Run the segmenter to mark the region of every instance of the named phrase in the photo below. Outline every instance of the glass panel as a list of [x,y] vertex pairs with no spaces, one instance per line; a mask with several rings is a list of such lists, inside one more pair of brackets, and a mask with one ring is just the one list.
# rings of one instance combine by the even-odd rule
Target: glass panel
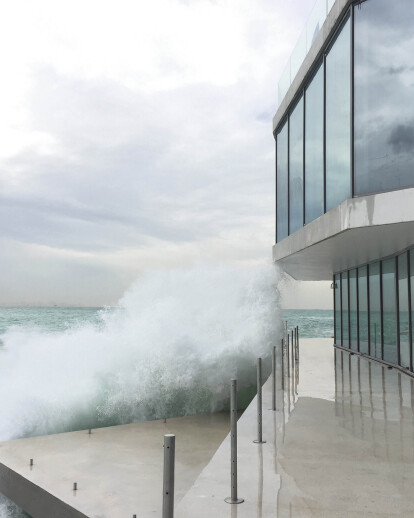
[[357,321],[357,273],[356,269],[354,269],[349,271],[349,304],[350,326],[349,332],[350,346],[351,350],[358,350]]
[[289,145],[289,196],[290,200],[289,209],[289,233],[291,234],[303,226],[303,98],[301,98],[290,116],[289,132],[290,130]]
[[380,266],[378,262],[369,265],[369,303],[370,307],[369,311],[370,321],[370,355],[378,358],[382,358],[381,349],[381,322],[380,299]]
[[324,101],[323,92],[323,67],[321,66],[307,88],[305,94],[305,98],[306,102],[305,107],[305,222],[307,223],[317,218],[323,214],[324,206],[324,202],[323,198],[324,192],[324,181],[323,138],[323,105]]
[[358,295],[359,317],[359,349],[361,353],[368,354],[369,350],[368,343],[368,309],[367,286],[367,267],[365,266],[358,269]]
[[342,297],[342,345],[345,347],[349,347],[349,336],[348,331],[349,327],[348,320],[348,286],[347,282],[348,276],[348,272],[341,273],[342,281],[341,285]]
[[277,208],[277,241],[279,242],[288,235],[288,143],[287,124],[286,122],[277,135]]
[[400,365],[407,368],[410,368],[410,351],[409,328],[409,312],[408,299],[408,277],[407,252],[398,256],[398,288],[399,310],[399,327],[400,349]]
[[344,200],[350,197],[350,86],[350,23],[349,18],[326,57],[326,205],[328,210],[338,205]]
[[336,0],[328,0],[328,13],[333,6]]
[[414,72],[413,66],[414,42],[412,27],[414,16],[414,2],[410,0],[399,0],[398,4],[388,0],[369,0],[360,4],[354,10],[355,20],[355,193],[358,195],[405,187],[414,185],[414,179],[412,166],[414,159],[414,131],[413,127],[414,111],[413,94]]
[[338,274],[334,276],[334,287],[335,293],[334,291],[335,303],[335,344],[341,345],[341,302],[340,275]]
[[384,360],[391,363],[397,364],[398,360],[397,345],[397,328],[396,309],[395,258],[382,261],[382,274],[383,318],[383,330],[384,352]]

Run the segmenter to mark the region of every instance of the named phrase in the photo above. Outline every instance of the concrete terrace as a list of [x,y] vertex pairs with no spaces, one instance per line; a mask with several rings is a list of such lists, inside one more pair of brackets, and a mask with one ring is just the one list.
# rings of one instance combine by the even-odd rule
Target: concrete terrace
[[[277,412],[271,410],[271,382],[267,380],[263,390],[263,435],[266,443],[260,446],[252,442],[256,435],[256,399],[239,418],[239,494],[246,501],[238,506],[226,504],[223,499],[230,495],[230,439],[228,435],[228,415],[199,416],[137,424],[96,430],[90,436],[84,431],[0,443],[0,490],[36,518],[94,517],[104,518],[161,516],[162,484],[162,442],[164,433],[176,433],[176,516],[180,518],[207,517],[245,518],[284,517],[385,517],[414,515],[414,495],[411,488],[414,475],[414,380],[405,374],[362,357],[333,349],[331,339],[301,339],[300,366],[286,381],[286,390],[282,393],[280,369],[278,375]],[[80,488],[75,494],[72,489],[75,480]],[[29,459],[33,457],[35,465],[30,469]]]

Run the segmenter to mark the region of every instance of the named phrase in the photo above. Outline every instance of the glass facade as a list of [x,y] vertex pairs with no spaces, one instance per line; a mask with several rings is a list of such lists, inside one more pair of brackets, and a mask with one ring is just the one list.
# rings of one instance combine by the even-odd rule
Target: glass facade
[[367,272],[367,267],[363,266],[357,270],[358,280],[358,305],[359,347],[359,351],[365,354],[369,354],[369,340],[368,317],[368,295]]
[[400,365],[406,368],[410,368],[410,350],[409,327],[409,304],[408,267],[408,260],[407,253],[404,253],[398,256],[398,322],[399,330],[398,328],[400,348]]
[[358,304],[357,295],[357,269],[349,270],[349,331],[350,349],[357,351],[358,347],[358,315],[357,308]]
[[301,98],[290,116],[289,127],[289,233],[293,233],[303,226],[303,99]]
[[288,131],[287,124],[286,122],[277,135],[277,178],[276,189],[277,211],[277,222],[276,229],[277,233],[276,238],[279,241],[288,236]]
[[396,264],[395,257],[382,262],[382,307],[383,337],[383,359],[389,363],[398,364],[397,347],[397,327],[396,304]]
[[366,0],[352,4],[349,13],[323,51],[323,63],[317,62],[285,115],[292,127],[289,132],[291,141],[288,146],[287,126],[286,122],[280,124],[275,133],[277,144],[276,175],[277,194],[277,242],[338,205],[347,198],[414,186],[413,164],[414,160],[414,74],[413,69],[414,41],[412,37],[411,22],[414,18],[414,2],[410,0],[399,0],[398,5],[388,0]]
[[335,324],[334,328],[335,338],[335,343],[341,343],[341,302],[340,275],[334,275],[334,302]]
[[382,358],[381,324],[381,308],[380,304],[381,298],[380,291],[381,289],[380,284],[380,262],[369,264],[369,303],[370,341],[370,355],[380,359]]
[[305,91],[305,168],[306,172],[305,179],[305,223],[312,221],[320,216],[324,213],[324,85],[323,66],[321,65]]
[[355,194],[359,195],[394,189],[399,189],[413,185],[414,137],[413,69],[414,39],[412,35],[412,20],[414,20],[414,2],[410,0],[400,0],[394,3],[387,0],[367,0],[354,10],[354,31],[355,117]]
[[341,305],[342,327],[342,343],[345,347],[349,345],[349,328],[348,297],[348,274],[349,273],[345,272],[341,274],[341,290],[342,298],[341,302],[342,306]]
[[334,275],[335,331],[335,344],[413,371],[413,351],[414,335],[413,331],[414,313],[414,248],[394,256]]
[[348,20],[326,56],[326,188],[326,209],[329,210],[350,197],[351,176],[350,161],[351,156],[350,149],[351,136],[350,132],[351,110],[351,88],[350,43],[350,20]]

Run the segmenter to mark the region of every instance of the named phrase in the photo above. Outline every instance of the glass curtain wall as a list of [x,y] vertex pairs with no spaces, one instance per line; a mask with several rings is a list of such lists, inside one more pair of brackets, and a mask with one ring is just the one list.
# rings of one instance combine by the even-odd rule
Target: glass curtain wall
[[362,353],[369,354],[368,326],[368,297],[367,288],[368,290],[367,281],[367,266],[362,267],[358,268],[358,310],[359,318],[358,316],[359,326],[359,351]]
[[351,69],[350,44],[351,40],[350,19],[348,19],[326,56],[326,210],[332,209],[351,196],[351,155],[350,151],[351,137]]
[[398,304],[399,316],[398,320],[399,328],[400,358],[400,365],[406,368],[410,368],[410,347],[409,324],[409,311],[408,288],[408,263],[407,254],[406,252],[398,256]]
[[352,350],[357,351],[358,349],[358,314],[357,307],[358,309],[357,290],[357,269],[349,270],[349,322],[350,326],[349,331],[349,345]]
[[303,98],[301,98],[291,114],[289,124],[289,235],[303,226]]
[[341,283],[342,305],[342,345],[345,347],[349,347],[349,322],[348,317],[349,319],[348,310],[348,272],[341,273]]
[[287,123],[286,121],[282,128],[277,135],[277,179],[276,183],[277,203],[277,215],[276,222],[277,242],[288,236],[288,136]]
[[382,311],[383,333],[383,359],[388,362],[395,364],[398,364],[397,338],[397,326],[396,303],[396,259],[394,258],[382,261],[382,296],[383,306]]
[[324,211],[324,95],[324,85],[323,66],[321,65],[305,91],[305,224],[321,216]]
[[340,274],[334,276],[334,288],[335,320],[335,343],[339,345],[343,344],[342,343],[341,338],[341,287]]
[[413,371],[414,350],[412,350],[414,339],[413,323],[414,319],[414,249],[361,267],[334,274],[335,328],[335,343],[394,365]]
[[[286,115],[291,118],[291,160],[288,166],[287,133],[286,125],[277,133],[282,149],[278,151],[277,170],[282,178],[275,181],[282,186],[277,199],[277,214],[280,224],[279,241],[305,224],[312,221],[350,197],[410,187],[414,186],[412,167],[414,160],[414,134],[413,71],[414,39],[412,35],[412,21],[414,17],[414,0],[399,0],[398,4],[389,0],[366,0],[352,7],[354,28],[352,32],[350,15],[326,48],[323,66],[318,63],[307,86],[297,94],[302,99],[305,94],[305,135],[300,125],[301,111],[298,105]],[[290,212],[287,197],[286,184],[289,167],[292,174],[290,182]],[[352,126],[351,92],[352,84],[354,109]],[[299,202],[304,188],[304,205]],[[351,139],[353,134],[353,153],[351,158]],[[305,165],[301,148],[304,144]],[[355,53],[351,57],[352,45]]]
[[381,312],[380,299],[381,301],[380,293],[381,289],[380,284],[380,262],[369,264],[369,306],[370,328],[370,355],[377,358],[382,359],[381,327]]
[[355,194],[360,195],[413,186],[414,138],[413,68],[414,40],[413,36],[414,4],[413,0],[400,0],[396,2],[388,0],[367,0],[354,8],[354,138]]

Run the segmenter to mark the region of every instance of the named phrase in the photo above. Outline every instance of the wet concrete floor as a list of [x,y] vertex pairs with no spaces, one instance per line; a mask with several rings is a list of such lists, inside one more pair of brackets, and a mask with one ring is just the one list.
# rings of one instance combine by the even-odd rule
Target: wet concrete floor
[[[179,504],[177,514],[178,518],[190,518],[197,508],[197,516],[201,518],[215,516],[232,518],[295,517],[315,517],[322,518],[414,516],[414,419],[413,415],[414,399],[413,379],[398,371],[349,353],[332,348],[332,340],[322,339],[301,340],[299,367],[293,370],[289,379],[285,375],[286,391],[278,391],[276,412],[265,410],[263,416],[264,438],[268,443],[261,445],[252,444],[251,440],[255,437],[255,400],[239,420],[239,496],[246,500],[240,505],[223,504],[223,498],[229,495],[229,439],[227,438],[191,489]],[[264,406],[267,410],[271,405],[271,384],[267,382],[264,388]],[[278,380],[281,385],[281,373],[279,364]]]
[[[238,494],[246,500],[241,505],[229,505],[223,501],[230,493],[230,445],[228,415],[199,416],[168,420],[167,425],[160,421],[95,430],[90,437],[86,431],[0,443],[0,490],[30,512],[35,518],[80,517],[108,518],[161,516],[162,458],[163,433],[176,433],[176,518],[241,518],[304,517],[333,518],[414,516],[414,380],[406,374],[360,357],[333,348],[331,339],[301,339],[299,364],[290,360],[289,376],[286,364],[283,377],[279,351],[277,377],[277,411],[271,411],[272,389],[269,379],[263,388],[263,444],[252,443],[257,434],[256,397],[238,421]],[[75,494],[71,488],[75,480],[79,489]],[[34,458],[34,468],[29,467],[29,458]]]

